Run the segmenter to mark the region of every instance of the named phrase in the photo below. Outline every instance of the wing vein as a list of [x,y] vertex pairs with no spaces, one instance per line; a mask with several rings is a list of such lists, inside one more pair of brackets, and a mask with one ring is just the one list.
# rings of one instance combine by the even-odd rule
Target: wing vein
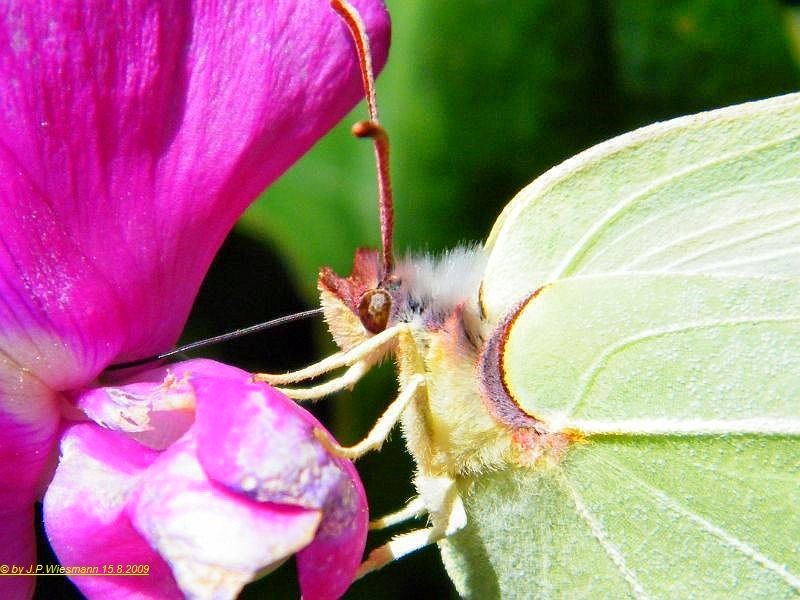
[[622,215],[624,211],[655,191],[677,180],[709,167],[722,164],[729,160],[776,147],[783,143],[798,139],[797,134],[787,136],[772,140],[767,143],[733,152],[691,165],[690,167],[672,172],[668,175],[657,179],[650,184],[634,191],[623,198],[592,225],[567,253],[563,261],[557,266],[548,280],[553,281],[563,278],[574,268],[592,245],[603,228],[609,225]]
[[687,508],[663,491],[649,484],[633,474],[630,470],[625,469],[620,465],[599,457],[596,458],[649,494],[664,506],[687,519],[704,531],[720,540],[727,545],[763,567],[779,576],[791,587],[800,592],[800,578],[789,571],[785,565],[780,565],[748,544],[732,535],[702,516]]
[[[800,224],[800,217],[777,225],[760,229],[756,229],[743,235],[726,239],[724,242],[707,246],[700,251],[692,253],[666,265],[665,269],[669,270],[686,263],[697,259],[705,255],[743,243],[749,242],[767,237],[776,233],[791,229]],[[727,223],[696,232],[701,235],[713,231],[720,231],[732,225],[736,225],[748,222],[751,218],[732,223]],[[753,215],[753,218],[759,219],[774,215],[779,212],[787,212],[794,213],[797,209],[793,209],[789,211],[776,211],[772,213],[757,215]]]
[[[719,233],[730,227],[734,227],[752,222],[759,222],[765,219],[786,213],[790,215],[800,212],[797,207],[790,207],[785,209],[760,213],[755,213],[741,219],[719,223],[693,231],[688,235],[672,239],[669,243],[642,254],[627,265],[628,269],[634,268],[643,262],[668,250],[699,239],[710,233]],[[751,230],[744,234],[734,237],[727,237],[723,242],[707,245],[699,250],[682,257],[666,265],[662,269],[668,271],[676,267],[711,253],[765,237],[794,227],[800,224],[800,217],[762,229]]]
[[743,435],[782,436],[800,436],[800,418],[770,417],[760,417],[747,419],[683,419],[645,418],[621,420],[571,420],[566,423],[566,428],[577,431],[583,435],[588,436],[676,436],[687,437],[692,436]]
[[759,470],[757,473],[745,475],[734,469],[728,469],[717,466],[712,467],[699,463],[684,463],[694,469],[706,471],[710,474],[717,475],[721,474],[725,475],[738,484],[753,480],[762,481],[771,481],[780,483],[789,482],[797,482],[797,476],[793,474],[783,475],[785,474],[769,474]]
[[611,359],[615,355],[636,344],[663,336],[690,331],[704,329],[710,329],[725,326],[753,325],[764,323],[783,323],[800,322],[800,316],[785,317],[766,315],[762,317],[744,317],[736,319],[725,319],[676,324],[672,326],[645,330],[635,335],[624,338],[607,348],[580,377],[581,382],[574,400],[565,410],[560,422],[554,419],[552,425],[557,430],[563,429],[567,422],[571,420],[578,408],[582,406],[589,394],[591,388],[602,369]]
[[739,266],[771,260],[782,257],[800,254],[800,246],[794,247],[767,253],[738,258],[733,260],[706,265],[705,271],[713,271],[724,268],[728,269],[733,266]]
[[576,509],[580,516],[588,526],[592,534],[604,550],[621,575],[630,586],[636,597],[642,600],[650,598],[643,586],[638,580],[634,572],[628,567],[620,550],[609,538],[601,523],[591,512],[576,489],[571,484],[563,474],[561,478],[562,485],[569,491]]
[[[678,213],[683,214],[710,201],[726,196],[733,192],[744,192],[750,190],[762,192],[770,188],[778,187],[797,181],[797,176],[754,184],[743,184],[704,195],[699,195],[682,204],[677,204],[672,208],[661,212],[629,227],[622,233],[594,252],[589,260],[588,264],[594,263],[610,249],[642,230],[654,224]],[[641,254],[632,262],[625,265],[625,271],[642,262],[641,258],[661,253],[662,247],[657,247],[652,250]]]

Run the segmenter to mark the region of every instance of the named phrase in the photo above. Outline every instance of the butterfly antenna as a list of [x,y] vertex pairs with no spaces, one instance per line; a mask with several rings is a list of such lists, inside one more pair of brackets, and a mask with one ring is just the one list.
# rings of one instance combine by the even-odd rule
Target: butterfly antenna
[[323,315],[322,309],[318,308],[288,315],[212,337],[190,343],[160,354],[131,361],[114,364],[106,368],[106,371],[126,369],[166,359],[196,349],[220,343],[262,331],[266,329],[312,317]]
[[382,246],[382,257],[384,277],[388,276],[394,266],[393,249],[393,199],[389,166],[389,141],[387,133],[379,121],[371,53],[365,26],[357,10],[345,0],[331,0],[331,6],[341,17],[349,30],[355,45],[360,67],[362,82],[370,116],[369,120],[356,123],[352,129],[354,135],[361,138],[367,137],[372,138],[376,157],[379,200],[380,223]]

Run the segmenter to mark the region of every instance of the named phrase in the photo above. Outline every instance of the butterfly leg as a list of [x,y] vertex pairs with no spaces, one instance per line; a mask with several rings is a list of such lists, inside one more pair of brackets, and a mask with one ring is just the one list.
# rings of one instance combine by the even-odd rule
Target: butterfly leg
[[326,396],[348,388],[352,388],[368,370],[370,365],[365,361],[359,361],[349,367],[344,374],[319,385],[306,388],[277,388],[283,393],[293,399],[301,401],[306,400],[316,400]]
[[367,339],[363,342],[345,352],[339,352],[305,368],[283,374],[276,374],[258,373],[253,375],[253,381],[262,381],[274,385],[282,385],[294,383],[318,377],[336,369],[351,366],[360,361],[366,361],[370,366],[392,349],[398,335],[402,331],[402,327],[392,327]]
[[378,530],[388,528],[412,519],[419,517],[427,512],[423,499],[419,496],[415,496],[404,507],[397,511],[380,518],[370,521],[369,526],[370,530]]
[[426,383],[423,375],[415,375],[410,378],[407,385],[403,389],[398,396],[389,406],[364,439],[355,445],[348,447],[344,447],[334,442],[324,431],[319,429],[315,430],[315,435],[331,453],[341,457],[353,460],[374,449],[378,449],[388,437],[405,409],[416,396],[417,391]]
[[355,578],[358,579],[371,572],[382,568],[391,562],[437,542],[446,537],[446,533],[441,529],[434,527],[424,528],[396,536],[387,543],[371,551],[367,559],[360,565]]
[[387,543],[371,551],[365,562],[360,566],[356,577],[359,578],[370,572],[381,568],[391,562],[452,535],[465,526],[467,519],[462,500],[453,480],[444,476],[434,478],[425,478],[421,496],[430,510],[433,523],[432,527],[416,530],[396,536]]

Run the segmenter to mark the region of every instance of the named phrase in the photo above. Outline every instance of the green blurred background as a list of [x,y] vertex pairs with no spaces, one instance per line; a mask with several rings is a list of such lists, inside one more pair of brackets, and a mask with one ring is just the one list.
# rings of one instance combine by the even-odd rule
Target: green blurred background
[[[501,209],[515,192],[550,167],[593,144],[653,121],[796,90],[800,81],[797,8],[776,0],[688,0],[669,2],[650,0],[535,0],[504,2],[488,0],[387,0],[394,26],[389,62],[378,81],[380,114],[392,140],[392,166],[396,199],[396,251],[439,251],[463,241],[483,240]],[[379,244],[374,167],[370,144],[350,137],[349,126],[366,115],[363,103],[255,204],[222,249],[202,289],[184,339],[189,341],[317,305],[315,286],[319,266],[328,265],[347,275],[355,247]],[[302,323],[220,346],[203,354],[253,370],[280,371],[305,365],[335,350],[322,323]],[[434,546],[354,583],[346,598],[445,598],[455,596]],[[397,392],[391,363],[373,371],[354,391],[318,403],[314,409],[345,444],[359,440]],[[392,512],[414,495],[410,482],[413,468],[398,431],[380,453],[373,453],[357,462],[368,492],[373,515]],[[281,569],[245,591],[244,598],[298,597],[292,560]],[[372,535],[367,547],[380,544],[387,535]],[[45,589],[39,588],[39,597],[55,597]]]

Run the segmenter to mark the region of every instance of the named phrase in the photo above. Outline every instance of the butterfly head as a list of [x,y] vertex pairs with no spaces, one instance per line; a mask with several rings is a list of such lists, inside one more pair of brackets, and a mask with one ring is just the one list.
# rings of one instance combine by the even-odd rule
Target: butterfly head
[[399,304],[400,282],[395,276],[385,270],[380,251],[360,247],[356,252],[351,273],[348,277],[339,277],[330,267],[323,267],[319,276],[318,283],[325,319],[336,343],[343,349],[349,349],[371,336],[384,330],[396,320],[396,314]]
[[379,122],[369,39],[362,20],[356,9],[344,0],[332,0],[331,4],[340,15],[351,34],[358,59],[370,118],[355,124],[352,131],[356,137],[372,139],[375,151],[378,182],[378,198],[382,247],[381,251],[362,248],[356,251],[352,272],[348,277],[340,277],[326,266],[321,270],[318,282],[325,319],[336,342],[342,349],[349,349],[373,335],[384,331],[390,324],[399,304],[396,300],[400,288],[399,281],[393,276],[394,260],[392,249],[393,223],[393,203],[389,169],[389,143],[387,133]]

